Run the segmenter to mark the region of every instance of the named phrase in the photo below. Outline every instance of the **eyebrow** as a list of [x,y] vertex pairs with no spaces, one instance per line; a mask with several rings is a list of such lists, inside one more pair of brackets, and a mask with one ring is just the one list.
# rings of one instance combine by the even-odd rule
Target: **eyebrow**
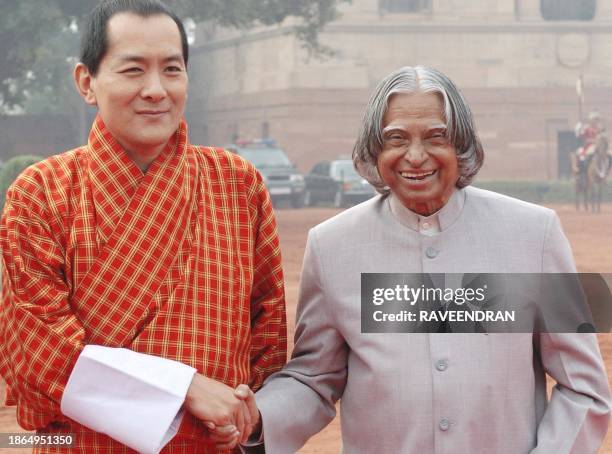
[[[120,63],[130,62],[143,63],[147,61],[147,58],[143,57],[144,56],[127,54],[125,55],[119,55],[118,59]],[[183,63],[183,58],[182,54],[174,54],[162,59],[163,63],[176,62]]]
[[[407,129],[402,126],[396,125],[390,125],[383,129],[382,132],[384,134],[395,131],[407,131],[405,130]],[[448,128],[447,127],[446,125],[442,124],[436,124],[426,129],[427,132],[438,131],[442,131],[446,132]]]
[[429,128],[428,129],[429,132],[434,131],[442,131],[446,132],[447,130],[448,129],[446,125],[445,125],[439,124],[441,125],[436,125]]

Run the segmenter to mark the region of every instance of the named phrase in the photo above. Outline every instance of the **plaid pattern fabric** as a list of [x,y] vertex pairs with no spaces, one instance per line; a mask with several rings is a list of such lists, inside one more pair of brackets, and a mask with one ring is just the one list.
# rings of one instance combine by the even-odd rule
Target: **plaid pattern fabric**
[[[281,368],[286,359],[286,325],[280,251],[271,203],[260,175],[244,160],[224,150],[192,146],[187,140],[187,128],[183,121],[170,143],[143,175],[97,117],[90,134],[88,145],[50,158],[27,169],[9,189],[0,229],[3,262],[3,292],[0,310],[0,371],[8,385],[6,405],[17,405],[17,417],[21,427],[53,433],[75,432],[79,449],[94,452],[129,452],[128,448],[61,415],[59,407],[64,386],[84,344],[122,347],[183,362],[232,387],[244,382],[257,389],[269,374]],[[205,429],[199,421],[187,414],[179,432],[163,452],[206,452]]]

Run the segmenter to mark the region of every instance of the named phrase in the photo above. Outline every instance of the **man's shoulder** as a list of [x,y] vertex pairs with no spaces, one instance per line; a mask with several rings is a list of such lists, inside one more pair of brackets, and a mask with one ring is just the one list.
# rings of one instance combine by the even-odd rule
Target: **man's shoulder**
[[80,147],[55,155],[51,156],[31,165],[22,171],[10,187],[27,194],[35,196],[42,191],[58,191],[67,190],[75,185],[75,179],[79,178],[82,173],[83,165],[83,160],[86,147]]
[[200,171],[206,181],[214,182],[213,187],[222,188],[222,192],[229,193],[239,192],[246,195],[250,198],[265,191],[265,186],[261,176],[252,163],[238,155],[222,148],[212,147],[194,146],[200,167]]
[[552,209],[495,192],[470,186],[466,188],[466,205],[464,211],[465,216],[484,225],[494,225],[503,226],[504,231],[512,231],[526,235],[539,235],[544,233],[557,214]]
[[242,157],[225,149],[217,147],[198,146],[194,146],[194,147],[201,162],[203,162],[206,168],[222,172],[230,172],[244,174],[255,175],[257,172],[253,164]]
[[469,186],[465,188],[466,194],[466,200],[470,200],[474,203],[481,205],[485,205],[489,208],[492,208],[501,211],[510,209],[515,212],[519,212],[528,213],[528,212],[542,214],[549,213],[553,211],[549,208],[509,196],[501,193],[479,188],[473,186]]
[[75,195],[80,190],[85,166],[84,160],[86,147],[80,147],[63,153],[46,158],[28,167],[16,178],[7,191],[6,204],[11,205],[15,210],[10,212],[17,216],[34,216],[40,219],[52,219],[61,220],[69,210]]
[[315,226],[311,231],[317,236],[318,240],[330,245],[343,244],[347,242],[352,242],[354,238],[358,238],[362,241],[366,242],[378,235],[380,227],[387,215],[385,209],[386,197],[379,195],[371,198],[359,204],[345,210]]

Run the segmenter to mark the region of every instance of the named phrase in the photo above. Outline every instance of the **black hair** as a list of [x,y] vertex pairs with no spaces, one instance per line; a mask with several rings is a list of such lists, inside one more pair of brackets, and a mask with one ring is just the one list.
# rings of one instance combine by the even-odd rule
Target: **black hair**
[[99,69],[100,63],[107,51],[108,43],[107,34],[108,22],[115,14],[126,12],[133,13],[141,17],[148,17],[162,14],[170,17],[177,24],[181,38],[183,58],[186,66],[188,61],[188,43],[186,33],[183,24],[175,13],[159,0],[103,0],[90,14],[86,27],[82,36],[80,56],[80,60],[88,69],[91,74],[95,76]]

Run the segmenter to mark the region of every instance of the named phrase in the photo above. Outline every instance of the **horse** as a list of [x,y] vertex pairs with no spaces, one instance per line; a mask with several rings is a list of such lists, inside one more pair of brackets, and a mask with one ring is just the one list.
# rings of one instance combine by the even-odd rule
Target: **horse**
[[599,212],[600,208],[602,192],[608,174],[612,163],[610,155],[608,153],[608,140],[604,133],[600,133],[597,137],[594,144],[591,145],[592,149],[587,151],[586,155],[580,156],[579,149],[575,152],[571,154],[571,166],[575,179],[575,188],[576,194],[575,198],[576,210],[580,210],[582,204],[587,212],[591,203],[592,212]]
[[610,171],[612,163],[612,157],[608,152],[609,145],[607,138],[604,134],[600,134],[597,139],[595,145],[595,150],[589,161],[586,173],[586,186],[587,198],[591,205],[592,212],[596,213],[600,212],[602,193],[606,183],[606,179]]

